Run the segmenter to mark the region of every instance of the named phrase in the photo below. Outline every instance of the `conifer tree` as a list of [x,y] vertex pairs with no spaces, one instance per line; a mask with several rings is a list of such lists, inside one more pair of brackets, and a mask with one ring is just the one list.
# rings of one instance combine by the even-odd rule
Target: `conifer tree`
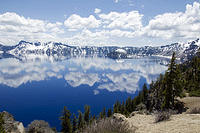
[[162,107],[163,109],[167,109],[175,107],[174,106],[174,101],[175,97],[180,95],[182,91],[181,82],[181,77],[180,73],[179,68],[175,61],[176,60],[175,53],[175,51],[172,56],[172,58],[167,71],[166,71],[164,79],[164,92],[163,90],[164,97],[164,101]]
[[103,118],[103,113],[101,111],[99,114],[99,120],[103,119],[104,117]]
[[121,114],[125,114],[126,110],[124,102],[124,100],[120,106],[120,112]]
[[128,97],[125,103],[125,107],[126,109],[129,113],[133,111],[132,101],[131,97]]
[[113,113],[114,112],[115,113],[119,113],[120,111],[120,102],[118,100],[114,105]]
[[84,116],[84,121],[87,123],[85,124],[89,124],[90,118],[90,106],[86,105],[85,104],[84,111],[85,109]]
[[79,111],[78,122],[78,129],[81,130],[84,126],[84,124],[83,115],[81,111]]
[[142,93],[143,91],[143,98],[142,102],[146,105],[148,93],[148,91],[146,83],[144,83]]
[[62,129],[60,130],[64,133],[72,133],[72,129],[70,117],[71,115],[70,111],[68,110],[66,106],[65,106],[62,114],[61,119],[60,117]]
[[102,112],[102,115],[104,119],[106,116],[106,109],[105,106]]
[[72,129],[72,132],[74,133],[77,129],[77,119],[75,114],[73,114]]
[[90,123],[91,123],[96,120],[96,116],[94,114],[90,119]]
[[111,117],[112,115],[112,109],[109,108],[107,112],[107,117]]
[[5,131],[3,125],[4,124],[3,115],[4,114],[0,113],[0,133],[5,133]]

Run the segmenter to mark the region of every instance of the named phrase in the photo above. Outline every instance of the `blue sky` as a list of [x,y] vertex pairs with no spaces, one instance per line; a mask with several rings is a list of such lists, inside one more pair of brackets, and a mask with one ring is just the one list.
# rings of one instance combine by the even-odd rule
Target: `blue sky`
[[200,18],[200,0],[122,0],[0,0],[0,43],[7,45],[13,45],[17,43],[21,40],[32,41],[43,41],[41,42],[56,41],[66,43],[73,45],[103,45],[132,46],[155,45],[162,45],[180,41],[184,42],[198,38],[200,34],[200,22],[198,21]]

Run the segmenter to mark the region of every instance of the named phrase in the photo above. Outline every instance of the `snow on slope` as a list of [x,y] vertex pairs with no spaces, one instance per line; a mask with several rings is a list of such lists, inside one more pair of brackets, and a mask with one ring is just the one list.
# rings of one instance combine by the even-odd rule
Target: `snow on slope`
[[169,45],[162,46],[156,47],[147,46],[143,47],[103,47],[87,46],[83,47],[73,46],[69,46],[65,44],[53,42],[43,43],[37,42],[33,43],[24,41],[20,41],[18,45],[10,47],[2,46],[0,46],[0,50],[2,51],[6,51],[6,52],[15,56],[20,56],[39,55],[45,55],[49,56],[51,55],[60,57],[63,56],[75,57],[80,56],[95,56],[106,57],[109,53],[113,52],[122,53],[120,54],[125,54],[128,56],[124,56],[125,58],[129,57],[142,56],[156,56],[169,58],[174,53],[172,52],[176,52],[177,58],[184,59],[182,60],[186,60],[189,58],[197,52],[200,46],[200,42],[198,38],[197,40],[186,43],[176,43]]

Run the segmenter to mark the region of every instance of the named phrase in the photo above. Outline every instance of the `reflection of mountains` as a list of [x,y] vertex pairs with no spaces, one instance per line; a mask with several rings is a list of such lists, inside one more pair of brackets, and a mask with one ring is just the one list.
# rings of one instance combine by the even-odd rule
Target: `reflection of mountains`
[[85,84],[91,87],[95,84],[98,86],[94,91],[95,94],[98,94],[101,89],[106,89],[109,91],[125,91],[129,93],[133,93],[139,89],[139,85],[141,81],[141,79],[146,79],[141,82],[145,82],[149,83],[157,77],[158,75],[166,70],[166,66],[159,64],[163,61],[161,60],[145,58],[147,59],[137,59],[125,60],[122,62],[118,62],[114,60],[102,58],[72,58],[68,60],[64,60],[55,62],[52,62],[48,57],[44,60],[36,61],[34,57],[34,61],[29,61],[23,62],[15,58],[6,58],[0,60],[0,83],[8,86],[16,88],[23,84],[25,84],[28,82],[46,80],[55,77],[59,79],[64,78],[69,85],[73,87],[77,87],[83,84]]

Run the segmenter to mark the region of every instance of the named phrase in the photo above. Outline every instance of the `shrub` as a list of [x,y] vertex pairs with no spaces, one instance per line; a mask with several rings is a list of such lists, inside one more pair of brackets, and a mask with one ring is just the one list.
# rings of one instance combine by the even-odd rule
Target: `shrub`
[[168,120],[170,119],[171,113],[170,111],[161,111],[163,112],[159,112],[155,114],[155,123]]
[[[179,114],[186,111],[186,107],[185,107],[183,102],[176,100],[174,107],[174,111],[175,111],[177,112],[173,112],[175,114],[179,113]],[[172,110],[171,112],[172,114]]]
[[200,90],[195,90],[197,91],[193,91],[189,92],[189,96],[192,97],[192,96],[196,97],[200,97]]
[[42,120],[33,120],[35,121],[31,122],[32,123],[28,125],[28,130],[27,128],[28,132],[29,133],[55,133],[55,131],[53,131],[50,127],[48,123]]
[[189,112],[189,114],[200,114],[200,108],[194,107],[196,108],[191,109]]
[[129,132],[133,133],[135,132],[131,131],[130,132],[129,126],[127,122],[121,122],[115,119],[109,118],[104,118],[106,119],[102,119],[97,122],[96,121],[94,122],[89,126],[83,130],[83,133],[131,133]]

